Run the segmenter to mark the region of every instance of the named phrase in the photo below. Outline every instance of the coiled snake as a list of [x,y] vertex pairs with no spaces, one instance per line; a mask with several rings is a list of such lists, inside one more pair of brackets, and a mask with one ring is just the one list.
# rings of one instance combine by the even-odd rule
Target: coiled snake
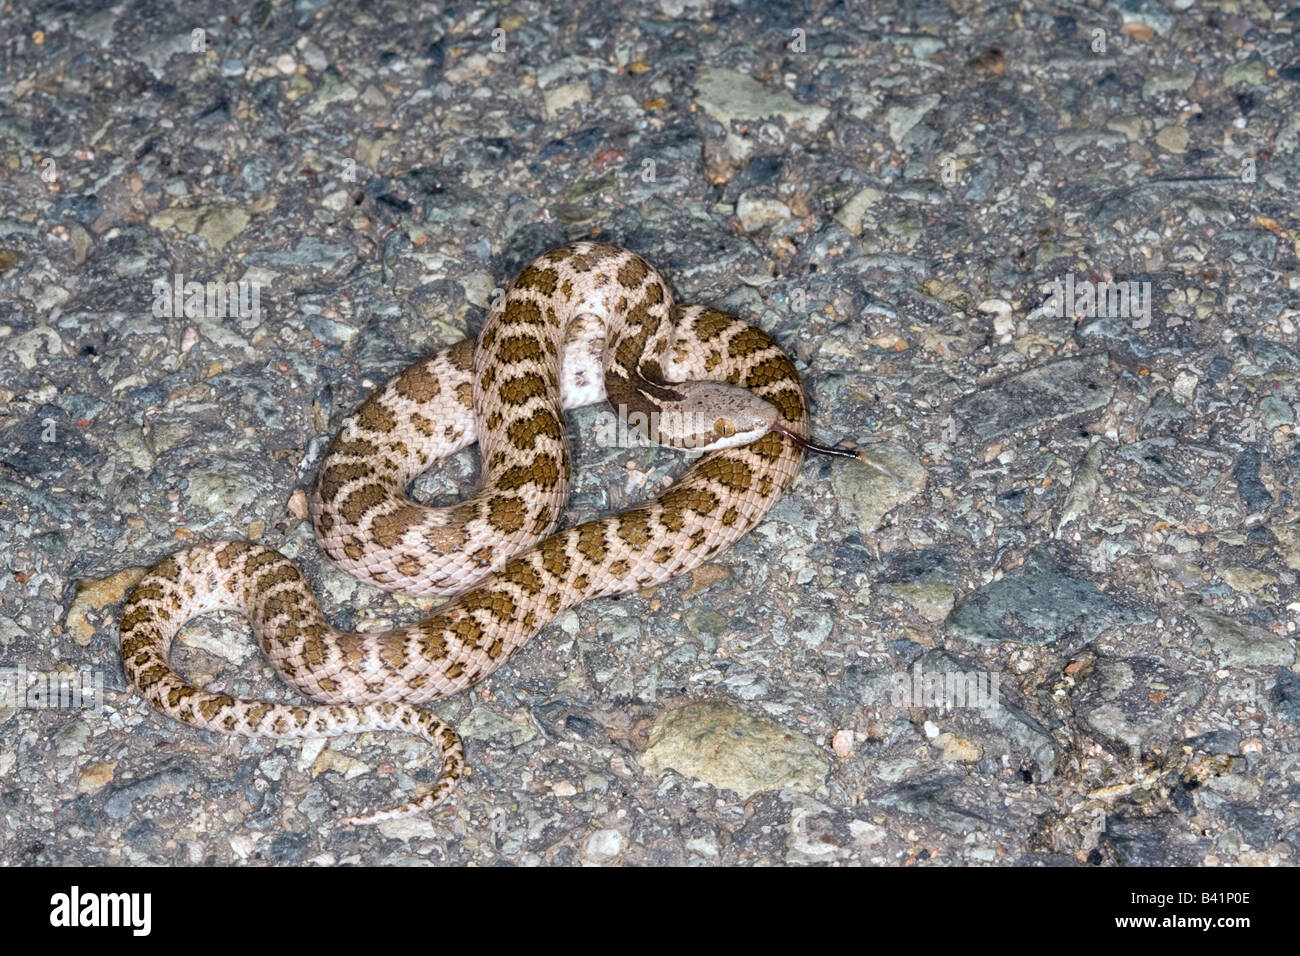
[[[806,399],[792,361],[767,335],[729,315],[709,308],[676,306],[666,281],[640,257],[621,248],[581,241],[550,251],[528,265],[489,314],[477,342],[460,342],[408,367],[364,403],[343,426],[326,453],[309,501],[317,540],[331,559],[347,572],[384,589],[455,596],[419,623],[380,633],[347,633],[330,626],[300,570],[278,551],[246,540],[201,544],[175,553],[149,570],[126,599],[119,626],[124,673],[144,697],[167,716],[197,727],[254,737],[325,737],[381,729],[412,732],[441,747],[441,773],[433,788],[398,807],[348,819],[369,824],[433,808],[454,790],[465,770],[461,741],[453,729],[419,706],[472,686],[493,672],[558,614],[586,600],[657,585],[703,563],[734,543],[767,514],[794,479],[805,448],[859,456],[809,443]],[[568,496],[571,460],[562,412],[605,398],[624,414],[640,413],[660,443],[706,450],[665,492],[637,507],[555,532]],[[303,706],[238,699],[192,686],[167,662],[173,636],[193,616],[219,609],[239,609],[249,618],[261,648],[285,682],[317,704]],[[484,478],[477,494],[450,508],[426,508],[406,496],[407,483],[437,459],[478,441]]]

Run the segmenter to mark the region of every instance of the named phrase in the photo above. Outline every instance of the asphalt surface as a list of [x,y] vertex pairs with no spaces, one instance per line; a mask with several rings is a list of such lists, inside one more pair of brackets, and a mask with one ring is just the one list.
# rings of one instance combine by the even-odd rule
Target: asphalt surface
[[[181,7],[11,4],[0,45],[0,683],[0,860],[6,863],[1150,865],[1290,864],[1300,852],[1300,685],[1296,657],[1300,529],[1294,497],[1300,388],[1300,12],[1246,2],[784,4],[700,2],[357,6],[310,1]],[[764,524],[684,581],[566,612],[487,682],[434,708],[464,734],[472,773],[450,805],[427,817],[358,831],[336,821],[432,783],[438,762],[418,741],[384,733],[310,744],[224,738],[167,721],[125,686],[117,656],[117,610],[139,571],[190,541],[256,538],[298,559],[337,626],[375,628],[417,619],[430,603],[380,594],[333,570],[313,544],[301,497],[340,418],[406,362],[475,332],[495,291],[548,246],[583,237],[626,244],[664,270],[683,300],[725,307],[770,332],[796,358],[813,402],[815,435],[869,449],[874,464],[814,459]],[[671,452],[594,442],[600,408],[572,413],[577,473],[569,521],[620,509],[661,487],[680,465]],[[191,679],[236,695],[289,699],[236,616],[198,619],[182,633],[172,660]],[[477,458],[465,451],[415,483],[420,499],[443,504],[472,489]],[[186,309],[184,283],[246,282],[247,298]]]

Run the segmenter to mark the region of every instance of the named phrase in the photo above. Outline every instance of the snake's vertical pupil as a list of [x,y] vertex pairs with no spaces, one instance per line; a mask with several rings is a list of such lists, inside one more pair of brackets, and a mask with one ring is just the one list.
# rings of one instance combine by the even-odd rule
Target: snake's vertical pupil
[[724,419],[718,419],[714,425],[714,431],[720,436],[724,438],[730,437],[735,434],[735,426],[730,420]]

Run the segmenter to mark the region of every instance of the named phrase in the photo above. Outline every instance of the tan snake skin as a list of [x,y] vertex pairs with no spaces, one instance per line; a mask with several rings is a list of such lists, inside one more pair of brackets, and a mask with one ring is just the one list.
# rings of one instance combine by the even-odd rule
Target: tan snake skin
[[[210,543],[179,551],[152,568],[129,595],[119,625],[125,675],[147,700],[166,715],[197,727],[255,737],[324,737],[381,729],[408,731],[439,745],[442,771],[433,788],[398,807],[348,819],[352,823],[374,823],[429,809],[446,799],[466,771],[460,739],[450,727],[419,706],[470,687],[489,675],[557,615],[586,600],[658,585],[716,556],[761,520],[789,487],[803,458],[798,443],[772,426],[806,438],[809,413],[793,362],[766,334],[721,311],[675,305],[668,285],[639,255],[614,247],[582,241],[550,251],[526,268],[489,315],[477,343],[461,342],[407,368],[361,406],[335,437],[312,488],[311,513],[320,545],[341,568],[381,588],[458,595],[419,623],[381,633],[346,633],[330,626],[300,570],[276,550],[246,541]],[[669,489],[642,505],[553,533],[569,494],[570,457],[562,410],[604,398],[643,412],[679,406],[705,414],[717,448],[696,460]],[[249,618],[261,648],[286,683],[318,704],[304,706],[244,700],[196,688],[167,663],[173,636],[193,616],[216,609],[239,609]],[[427,508],[407,497],[406,484],[433,461],[478,440],[482,454],[483,485],[474,496],[448,509]],[[690,398],[684,382],[727,381],[774,405],[781,422],[716,417],[736,399],[755,404],[741,389],[713,386]]]

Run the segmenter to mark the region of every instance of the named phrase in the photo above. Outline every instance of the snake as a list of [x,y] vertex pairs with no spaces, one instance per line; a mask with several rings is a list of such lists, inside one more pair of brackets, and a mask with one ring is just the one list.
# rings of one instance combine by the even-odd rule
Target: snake
[[[417,623],[380,632],[347,632],[331,626],[302,571],[278,550],[246,539],[200,543],[173,553],[146,571],[123,603],[119,626],[121,661],[129,684],[161,714],[197,728],[254,738],[315,738],[382,730],[410,732],[439,749],[437,782],[396,806],[347,817],[347,824],[374,824],[432,810],[447,799],[467,772],[459,734],[425,706],[483,681],[560,614],[585,601],[657,586],[699,566],[730,547],[766,516],[789,488],[808,449],[865,460],[865,454],[811,442],[808,402],[794,363],[771,336],[731,314],[710,307],[678,304],[666,279],[638,254],[620,247],[582,240],[546,252],[527,265],[489,309],[480,333],[411,364],[371,395],[344,421],[322,458],[308,501],[315,539],[327,557],[345,571],[380,589],[449,598]],[[689,453],[694,459],[667,489],[640,505],[560,529],[573,469],[564,411],[605,400],[649,441]],[[242,699],[193,686],[168,663],[173,637],[194,617],[217,610],[238,610],[249,620],[258,644],[281,679],[311,704]],[[482,480],[477,492],[449,507],[427,507],[409,496],[409,483],[439,460],[477,442]]]

